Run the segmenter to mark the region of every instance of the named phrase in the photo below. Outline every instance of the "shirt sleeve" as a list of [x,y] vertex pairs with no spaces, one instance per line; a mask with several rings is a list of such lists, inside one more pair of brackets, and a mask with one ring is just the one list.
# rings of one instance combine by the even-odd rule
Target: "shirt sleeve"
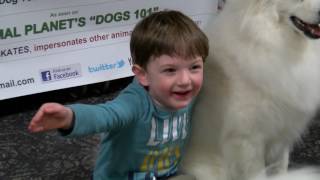
[[123,128],[129,125],[139,119],[139,107],[143,106],[141,99],[142,98],[140,94],[136,92],[132,91],[124,91],[116,98],[103,104],[92,105],[80,104],[76,104],[68,106],[73,110],[75,119],[74,127],[70,135],[73,136],[94,134],[97,133],[115,131],[119,129]]

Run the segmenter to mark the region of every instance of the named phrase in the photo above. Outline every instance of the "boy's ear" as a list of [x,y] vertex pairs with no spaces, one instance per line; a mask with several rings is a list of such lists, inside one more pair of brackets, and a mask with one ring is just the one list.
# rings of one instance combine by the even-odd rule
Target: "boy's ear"
[[146,73],[145,69],[138,65],[133,65],[132,70],[135,75],[135,76],[138,80],[140,84],[144,86],[148,86],[149,82],[148,84],[147,71]]

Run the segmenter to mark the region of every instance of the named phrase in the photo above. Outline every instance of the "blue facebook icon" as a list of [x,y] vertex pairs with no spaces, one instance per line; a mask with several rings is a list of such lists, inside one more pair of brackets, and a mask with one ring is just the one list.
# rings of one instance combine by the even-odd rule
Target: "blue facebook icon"
[[45,81],[50,81],[52,79],[50,71],[43,71],[42,73],[41,71],[42,80]]

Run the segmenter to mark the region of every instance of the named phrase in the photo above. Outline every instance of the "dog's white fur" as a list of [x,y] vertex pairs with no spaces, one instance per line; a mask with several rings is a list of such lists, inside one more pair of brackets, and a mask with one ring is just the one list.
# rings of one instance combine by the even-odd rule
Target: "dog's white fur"
[[318,53],[320,49],[319,42],[306,36],[294,26],[290,19],[293,14],[306,22],[313,23],[319,23],[320,0],[227,0],[225,8],[212,24],[205,28],[210,41],[210,54],[205,64],[204,86],[195,109],[193,120],[193,130],[190,143],[182,166],[183,170],[196,176],[197,180],[248,180],[254,177],[260,180],[266,178],[266,174],[270,175],[285,173],[281,176],[274,176],[274,180],[286,179],[313,180],[320,179],[319,175],[307,171],[287,172],[290,148],[306,129],[308,124],[314,116],[320,101],[320,57]]

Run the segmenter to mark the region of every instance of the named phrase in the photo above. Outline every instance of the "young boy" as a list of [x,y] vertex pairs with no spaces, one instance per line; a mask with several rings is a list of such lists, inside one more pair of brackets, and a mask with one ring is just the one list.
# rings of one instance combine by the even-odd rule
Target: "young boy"
[[37,132],[58,129],[63,135],[74,136],[103,133],[100,150],[93,176],[93,180],[134,179],[167,179],[176,175],[178,165],[180,161],[189,135],[191,110],[194,100],[202,85],[203,77],[203,63],[208,53],[208,41],[206,36],[190,18],[177,11],[162,11],[150,15],[136,25],[131,35],[130,48],[134,64],[132,68],[135,78],[115,99],[104,104],[92,105],[77,104],[66,106],[55,103],[47,103],[42,105],[31,121],[29,127],[30,132]]

